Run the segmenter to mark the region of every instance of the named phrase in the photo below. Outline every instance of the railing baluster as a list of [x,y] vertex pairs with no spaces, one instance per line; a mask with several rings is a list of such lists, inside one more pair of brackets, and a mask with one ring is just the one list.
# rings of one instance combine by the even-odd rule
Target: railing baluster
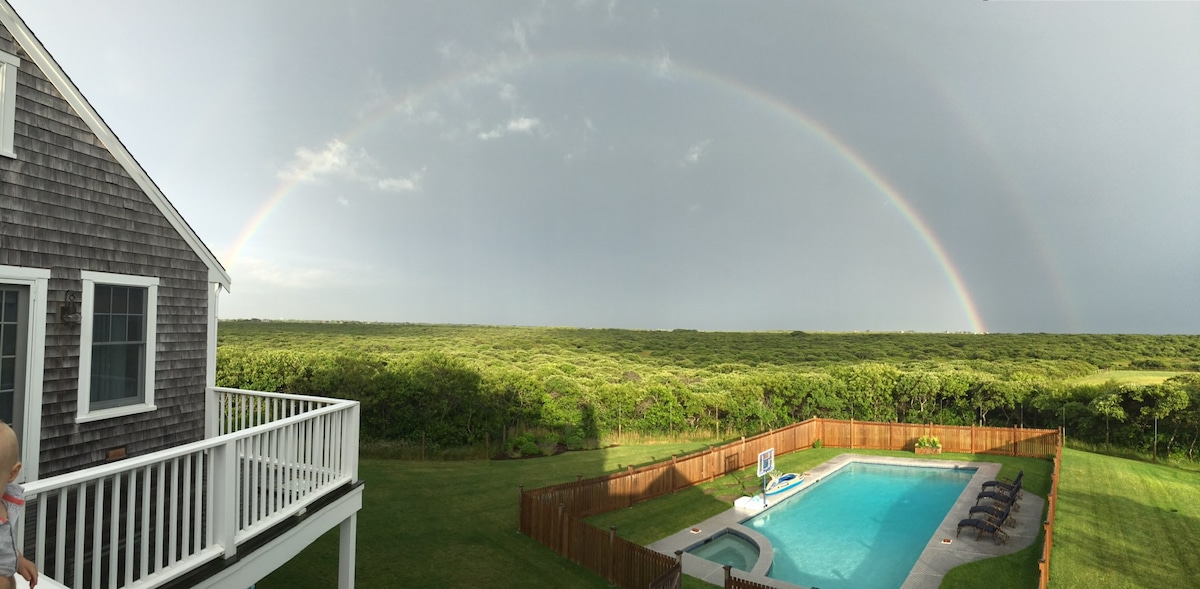
[[66,540],[67,500],[70,488],[64,488],[59,491],[57,510],[55,558],[55,579],[64,579],[66,562],[65,554]]
[[[35,562],[43,567],[45,566],[46,538],[45,531],[48,517],[47,513],[50,493],[37,497],[38,503],[38,514],[36,527],[35,548],[34,552],[35,556]],[[61,517],[58,519],[66,519]]]
[[179,457],[170,461],[170,482],[171,488],[169,502],[170,508],[169,512],[170,516],[170,520],[168,526],[169,533],[168,542],[168,557],[167,562],[169,567],[178,561],[179,495]]
[[[117,580],[119,553],[119,538],[121,495],[121,474],[113,476],[113,485],[112,498],[109,504],[109,556],[108,563],[109,569],[108,580],[108,587],[117,587]],[[101,550],[94,558],[98,558],[102,552]]]
[[284,452],[283,475],[284,481],[283,506],[290,506],[294,501],[295,481],[296,477],[295,470],[296,459],[295,450],[295,443],[299,428],[297,425],[286,426],[283,442],[284,446]]
[[100,557],[102,544],[103,518],[104,488],[105,482],[103,478],[96,482],[95,500],[93,507],[93,519],[92,523],[93,529],[93,542],[91,550],[92,570],[92,588],[100,589],[102,559]]
[[[72,585],[82,586],[84,581],[84,547],[86,536],[86,528],[77,530],[80,532],[74,535],[75,549],[75,574]],[[76,521],[76,525],[81,528],[86,525],[86,498],[88,483],[81,483],[77,492],[76,503],[77,516]],[[97,484],[101,483],[97,480]]]
[[182,486],[182,491],[183,495],[181,503],[181,513],[182,511],[180,541],[182,548],[181,556],[185,556],[191,554],[191,548],[189,542],[191,535],[192,511],[192,491],[191,487],[192,465],[192,455],[189,454],[183,457],[183,464],[182,473],[183,477]]
[[129,544],[134,537],[137,487],[137,470],[128,472],[128,487],[125,505],[126,517],[125,527],[128,540],[124,548],[125,552],[125,570],[124,583],[125,587],[133,583],[134,576],[134,561],[135,547]]
[[198,553],[204,548],[201,535],[204,527],[203,522],[204,514],[203,507],[205,498],[204,489],[204,480],[205,452],[201,451],[196,457],[194,466],[195,470],[194,487],[194,495],[193,518],[194,524],[192,554]]
[[152,505],[150,501],[151,495],[151,488],[150,481],[152,473],[152,467],[147,467],[142,469],[142,490],[141,513],[141,523],[142,539],[140,542],[140,558],[141,560],[139,570],[140,574],[139,578],[143,578],[148,575],[149,565],[149,548],[151,540],[150,515]]
[[157,572],[166,566],[167,562],[165,557],[163,543],[165,519],[165,502],[164,498],[166,483],[166,463],[165,461],[158,464],[157,490],[156,497],[155,558],[154,556],[155,566],[152,572]]
[[241,493],[245,505],[238,517],[238,529],[244,529],[250,520],[251,515],[257,507],[256,497],[250,492],[257,481],[257,470],[255,466],[258,453],[257,447],[258,435],[240,440],[237,443],[240,450],[237,457],[239,461],[237,468],[242,473],[241,480],[242,485]]

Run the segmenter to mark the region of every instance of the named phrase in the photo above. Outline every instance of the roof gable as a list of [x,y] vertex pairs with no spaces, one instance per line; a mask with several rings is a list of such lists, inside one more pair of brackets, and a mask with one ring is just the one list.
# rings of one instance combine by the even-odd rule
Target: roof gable
[[214,254],[204,243],[100,116],[6,0],[0,0],[0,22],[9,32],[17,43],[100,140],[104,146],[133,179],[172,226],[209,269],[209,281],[218,283],[229,291],[231,278]]

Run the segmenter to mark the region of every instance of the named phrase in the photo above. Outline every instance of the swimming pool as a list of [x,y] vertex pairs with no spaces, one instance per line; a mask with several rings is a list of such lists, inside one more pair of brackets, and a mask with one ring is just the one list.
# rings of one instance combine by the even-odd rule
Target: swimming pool
[[894,589],[902,585],[933,534],[975,473],[976,469],[899,466],[851,462],[817,485],[783,501],[743,523],[770,539],[775,551],[770,577],[805,586],[826,589]]

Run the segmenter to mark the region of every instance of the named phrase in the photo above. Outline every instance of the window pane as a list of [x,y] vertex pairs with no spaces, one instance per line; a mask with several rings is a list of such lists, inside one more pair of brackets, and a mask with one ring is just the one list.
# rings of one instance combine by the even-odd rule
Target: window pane
[[111,315],[110,336],[110,341],[115,342],[124,342],[128,341],[126,327],[127,329],[127,317],[124,315]]
[[127,331],[128,341],[135,342],[143,342],[145,339],[143,328],[143,319],[139,316],[131,316],[127,316]]
[[17,321],[18,307],[18,294],[16,291],[7,290],[3,291],[2,303],[3,309],[0,316],[4,322],[12,323]]
[[8,391],[0,393],[0,421],[9,424],[13,424],[14,406],[14,395],[13,391]]
[[8,391],[14,389],[15,383],[16,358],[5,358],[0,361],[0,390]]
[[110,315],[95,315],[93,319],[93,341],[101,343],[111,341],[110,332]]
[[[101,403],[108,401],[137,400],[141,389],[142,364],[141,355],[144,350],[140,344],[127,344],[123,345],[112,345],[94,346],[91,383],[91,403]],[[109,403],[108,405],[117,405],[122,403]]]
[[112,313],[126,313],[128,308],[127,304],[129,287],[124,287],[115,286],[110,287],[112,292]]
[[0,354],[7,356],[12,356],[16,354],[17,342],[17,332],[16,325],[0,325]]
[[132,315],[144,315],[145,311],[143,297],[145,290],[141,288],[129,288],[128,313]]
[[94,289],[94,313],[107,313],[111,312],[111,307],[112,287],[103,285],[96,285]]

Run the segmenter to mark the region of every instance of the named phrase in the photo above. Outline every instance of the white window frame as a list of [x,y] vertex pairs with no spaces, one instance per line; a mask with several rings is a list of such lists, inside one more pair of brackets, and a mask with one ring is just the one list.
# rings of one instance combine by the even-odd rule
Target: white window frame
[[[153,411],[157,409],[154,403],[155,375],[155,356],[157,325],[157,290],[160,280],[156,277],[135,276],[86,271],[81,271],[82,284],[81,327],[77,413],[76,424]],[[94,296],[96,284],[135,287],[143,287],[147,289],[145,322],[146,338],[143,402],[96,410],[90,410],[90,384],[93,338]]]
[[17,71],[20,65],[20,59],[10,54],[0,51],[0,156],[15,158],[14,146],[16,89]]
[[0,265],[0,282],[29,286],[30,291],[29,322],[26,356],[26,391],[23,410],[24,424],[21,443],[22,461],[22,470],[17,482],[22,483],[38,480],[41,431],[42,401],[46,331],[48,281],[51,277],[51,271],[47,269]]

